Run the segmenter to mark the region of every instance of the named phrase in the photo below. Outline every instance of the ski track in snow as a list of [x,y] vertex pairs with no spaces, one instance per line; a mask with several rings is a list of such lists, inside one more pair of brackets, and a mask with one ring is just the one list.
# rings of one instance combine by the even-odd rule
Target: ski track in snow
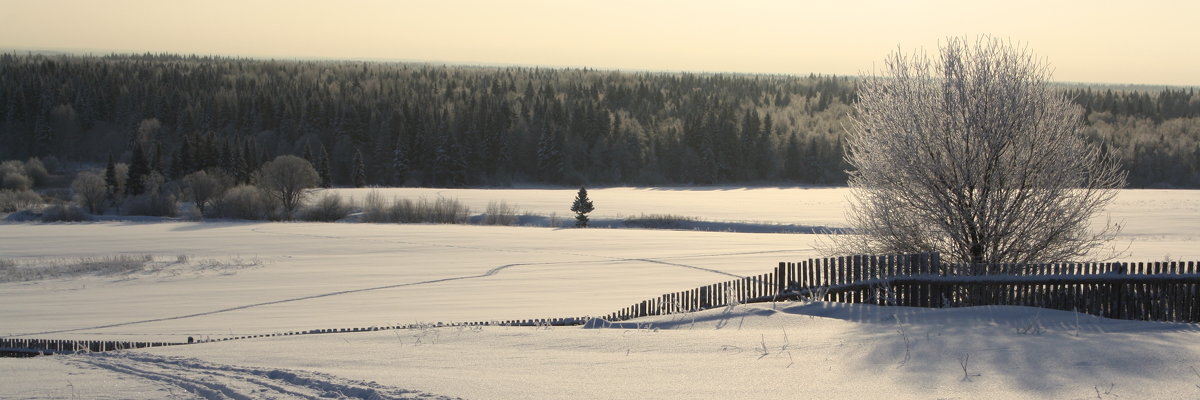
[[[284,235],[310,237],[326,239],[348,240],[403,244],[418,246],[439,247],[487,251],[538,254],[554,254],[595,258],[600,258],[604,261],[631,262],[643,262],[674,266],[718,274],[740,279],[742,276],[714,269],[707,268],[646,258],[629,258],[580,253],[549,251],[506,249],[436,243],[419,242],[390,239],[351,238],[338,236],[286,232],[268,231],[263,228],[252,228],[251,231],[264,234]],[[798,252],[805,252],[801,249],[792,249],[790,250],[776,250],[748,252],[723,253],[682,256],[673,258],[690,258],[775,253]],[[554,264],[577,263],[581,262],[555,262],[551,263],[535,263],[538,264]],[[479,276],[472,276],[471,278],[490,276],[486,274]],[[515,265],[535,265],[533,263]]]
[[[444,278],[338,291],[243,305],[198,313],[109,324],[96,326],[17,334],[8,337],[16,337],[74,332],[200,317],[258,307],[357,293],[463,280],[486,278],[513,267],[537,265],[582,264],[613,262],[640,262],[674,266],[717,274],[739,279],[743,276],[708,268],[647,258],[629,258],[577,253],[528,250],[500,249],[472,246],[393,240],[358,238],[287,232],[277,232],[267,231],[262,228],[254,228],[250,231],[263,234],[297,236],[344,240],[361,240],[422,246],[456,248],[471,250],[521,253],[538,254],[557,254],[601,259],[590,261],[568,261],[506,264],[491,269],[482,274]],[[805,250],[778,250],[690,255],[672,258],[698,258],[722,256],[798,252]]]
[[111,352],[71,356],[67,362],[78,366],[98,368],[149,380],[180,389],[204,399],[270,399],[283,398],[306,399],[452,399],[448,397],[381,385],[374,382],[355,381],[317,372],[243,367],[215,364],[193,359],[158,356],[140,353]]

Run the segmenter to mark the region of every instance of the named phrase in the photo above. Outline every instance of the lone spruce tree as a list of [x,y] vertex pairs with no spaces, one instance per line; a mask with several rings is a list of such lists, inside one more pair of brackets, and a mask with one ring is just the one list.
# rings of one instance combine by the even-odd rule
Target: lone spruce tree
[[586,188],[581,186],[570,210],[576,213],[576,227],[587,228],[589,220],[586,214],[594,210],[593,202],[588,197]]

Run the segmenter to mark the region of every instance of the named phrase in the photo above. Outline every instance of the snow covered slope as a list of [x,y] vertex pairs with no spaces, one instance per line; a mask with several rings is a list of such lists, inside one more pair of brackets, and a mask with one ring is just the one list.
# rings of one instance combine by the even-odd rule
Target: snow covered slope
[[[274,389],[247,381],[253,378],[288,392],[312,395],[340,384],[403,397],[422,393],[473,398],[694,398],[698,397],[791,398],[833,393],[832,397],[1184,398],[1200,397],[1196,326],[1098,320],[1049,310],[999,308],[926,310],[794,304],[742,307],[644,320],[638,325],[605,329],[457,328],[266,338],[155,349],[137,356],[69,356],[24,360],[0,359],[0,398],[160,398],[178,395],[198,381],[220,382],[207,390],[231,390],[229,397],[266,397]],[[23,260],[151,254],[154,267],[140,272],[0,283],[0,336],[177,341],[325,328],[343,328],[445,321],[475,321],[599,315],[663,293],[767,271],[779,262],[814,258],[818,235],[612,229],[329,223],[195,222],[112,222],[73,224],[0,224],[0,259]],[[710,219],[827,226],[840,226],[845,189],[603,188],[590,190],[600,217],[666,213]],[[1119,246],[1130,246],[1129,260],[1200,259],[1200,191],[1123,191],[1108,211],[1127,225]],[[453,190],[389,189],[389,195],[458,197],[480,213],[491,200],[506,200],[530,212],[566,214],[574,189]],[[260,377],[278,370],[333,382],[305,388]],[[363,190],[345,190],[346,195],[366,196]]]
[[[784,303],[738,306],[685,315],[648,318],[624,324],[593,323],[590,328],[440,328],[268,338],[150,349],[146,352],[36,358],[33,370],[23,369],[25,360],[0,359],[1,397],[43,393],[52,398],[68,398],[70,393],[85,393],[85,397],[162,398],[191,387],[224,392],[229,398],[266,398],[283,390],[306,394],[339,391],[349,397],[353,393],[385,393],[408,399],[416,391],[454,397],[487,399],[568,398],[645,398],[668,399],[721,398],[768,399],[820,398],[841,399],[866,398],[912,399],[941,398],[1183,399],[1200,397],[1200,377],[1193,368],[1200,366],[1200,326],[1111,320],[1067,312],[1021,307],[978,307],[955,309],[921,309],[823,303]],[[121,385],[105,384],[95,376],[123,376]],[[31,372],[60,379],[39,380]],[[25,379],[40,381],[36,390]]]

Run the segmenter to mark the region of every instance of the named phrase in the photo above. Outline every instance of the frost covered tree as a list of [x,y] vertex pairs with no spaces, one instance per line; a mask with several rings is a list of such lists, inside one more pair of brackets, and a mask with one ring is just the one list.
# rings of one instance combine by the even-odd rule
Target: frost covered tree
[[592,202],[588,197],[587,191],[585,187],[581,186],[579,191],[576,196],[570,210],[576,214],[576,227],[586,228],[588,226],[589,218],[585,215],[595,210]]
[[79,173],[73,181],[71,187],[78,203],[87,209],[90,214],[98,214],[104,211],[104,203],[107,201],[108,191],[105,179],[98,174],[88,171],[84,171]]
[[198,171],[187,175],[183,179],[186,189],[186,193],[193,201],[196,208],[199,212],[201,217],[205,216],[206,207],[221,196],[228,187],[216,177],[211,175],[204,171]]
[[317,172],[308,161],[296,156],[288,155],[282,155],[264,164],[256,173],[256,182],[266,193],[283,207],[286,218],[290,221],[294,211],[303,201],[307,195],[309,189],[318,185],[321,181]]
[[848,132],[846,161],[852,166],[849,182],[853,199],[848,219],[854,234],[838,236],[834,243],[839,251],[873,253],[941,252],[947,260],[975,263],[1037,263],[1077,259],[1102,246],[1120,227],[1111,223],[1098,230],[1090,229],[1089,223],[1115,195],[1126,179],[1115,159],[1087,141],[1082,130],[1081,109],[1048,83],[1048,68],[1026,49],[998,39],[983,37],[972,43],[956,37],[943,42],[936,60],[921,54],[892,53],[884,62],[884,73],[862,79]]

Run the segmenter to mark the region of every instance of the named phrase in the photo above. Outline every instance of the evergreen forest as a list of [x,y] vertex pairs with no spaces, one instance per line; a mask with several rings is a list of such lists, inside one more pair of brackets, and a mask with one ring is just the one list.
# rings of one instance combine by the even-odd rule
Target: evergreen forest
[[[169,178],[179,178],[195,171],[216,169],[244,183],[260,165],[280,155],[296,155],[311,161],[326,186],[506,186],[514,183],[585,184],[783,184],[844,185],[846,177],[842,151],[843,127],[855,97],[854,77],[642,72],[533,67],[490,67],[355,61],[268,60],[159,54],[97,56],[0,54],[0,159],[54,158],[62,162],[145,164]],[[1194,88],[1063,85],[1062,89],[1083,108],[1088,137],[1119,156],[1129,174],[1129,187],[1200,187],[1200,95]]]

